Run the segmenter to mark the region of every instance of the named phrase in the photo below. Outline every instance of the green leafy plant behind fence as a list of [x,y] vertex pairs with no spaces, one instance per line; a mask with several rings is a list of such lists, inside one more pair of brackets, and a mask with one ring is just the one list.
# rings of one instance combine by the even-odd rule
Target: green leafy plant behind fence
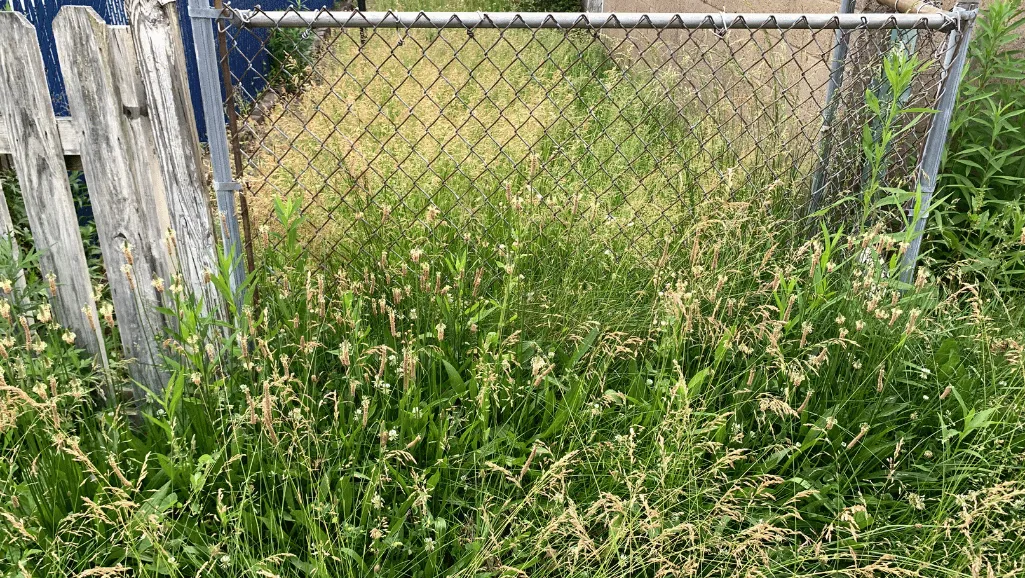
[[1019,288],[1025,283],[1025,60],[1020,47],[1025,14],[1017,1],[1001,0],[988,8],[979,19],[952,127],[948,150],[943,167],[941,196],[934,232],[934,257],[942,264],[955,267],[958,272]]

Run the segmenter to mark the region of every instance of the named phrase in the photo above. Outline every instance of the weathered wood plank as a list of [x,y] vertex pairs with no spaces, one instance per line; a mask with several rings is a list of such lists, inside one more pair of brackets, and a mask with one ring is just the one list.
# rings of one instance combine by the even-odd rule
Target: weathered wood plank
[[108,26],[108,34],[112,59],[112,70],[116,87],[125,113],[122,123],[127,123],[129,143],[126,151],[136,176],[149,188],[155,210],[152,214],[147,215],[153,228],[162,235],[154,240],[160,244],[160,250],[167,249],[163,237],[171,227],[164,186],[156,151],[154,134],[135,50],[135,43],[130,29],[126,26]]
[[131,27],[150,117],[154,130],[156,151],[164,184],[171,225],[176,237],[176,263],[183,276],[187,289],[203,301],[207,310],[223,317],[226,305],[207,277],[218,269],[213,225],[210,213],[198,137],[187,81],[185,60],[175,3],[164,0],[129,0]]
[[[76,156],[80,154],[81,150],[81,144],[78,132],[71,118],[67,117],[61,117],[56,119],[58,132],[61,148],[65,156]],[[13,153],[12,146],[5,127],[4,123],[0,122],[0,155]]]
[[40,268],[45,276],[54,276],[58,287],[51,298],[56,319],[76,334],[76,343],[98,358],[105,367],[107,362],[83,246],[47,85],[40,49],[34,28],[21,13],[0,12],[0,92],[4,123],[14,151],[14,160],[34,242],[40,253]]
[[[167,375],[162,369],[157,337],[164,333],[165,319],[156,309],[166,305],[162,288],[171,276],[170,258],[162,242],[163,230],[158,215],[166,212],[159,174],[155,188],[146,161],[146,152],[133,149],[143,137],[133,132],[132,121],[140,118],[145,111],[145,101],[139,99],[132,73],[125,62],[115,55],[106,25],[92,7],[64,6],[53,21],[57,52],[64,77],[72,117],[78,122],[83,144],[82,160],[89,186],[89,193],[125,358],[133,361],[128,367],[130,376],[148,389],[158,392],[166,385]],[[129,38],[119,38],[119,45],[132,42]],[[120,88],[123,82],[127,85],[122,99]]]

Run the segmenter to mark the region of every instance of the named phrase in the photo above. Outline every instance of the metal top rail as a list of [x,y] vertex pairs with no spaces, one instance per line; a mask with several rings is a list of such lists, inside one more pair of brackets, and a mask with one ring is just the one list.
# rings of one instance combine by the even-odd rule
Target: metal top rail
[[872,13],[850,14],[686,13],[577,13],[449,12],[366,12],[321,10],[309,11],[288,10],[284,11],[234,10],[229,8],[219,17],[231,20],[235,25],[250,28],[415,28],[438,29],[446,28],[479,29],[487,28],[504,29],[708,29],[714,30],[739,29],[851,30],[856,29],[925,29],[948,31],[960,28],[963,22],[974,18],[974,12],[947,12],[912,14],[884,14]]

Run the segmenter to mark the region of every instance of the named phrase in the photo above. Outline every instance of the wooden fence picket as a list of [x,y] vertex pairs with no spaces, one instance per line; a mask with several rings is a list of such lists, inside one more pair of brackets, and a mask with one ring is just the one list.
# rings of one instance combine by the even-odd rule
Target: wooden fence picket
[[218,269],[216,244],[195,119],[188,88],[184,50],[180,34],[177,11],[173,1],[159,0],[129,0],[130,20],[151,122],[154,128],[156,151],[164,183],[171,224],[177,238],[177,264],[183,275],[187,288],[202,299],[207,310],[223,318],[226,304],[207,277]]
[[[12,155],[43,275],[57,280],[52,299],[55,319],[75,333],[77,344],[96,356],[106,368],[108,362],[64,155],[81,156],[121,341],[131,378],[147,389],[159,392],[167,382],[157,339],[173,322],[158,311],[170,304],[164,288],[170,289],[179,273],[185,289],[201,300],[207,312],[225,320],[228,305],[209,278],[219,269],[213,218],[185,70],[185,53],[173,0],[129,0],[132,26],[108,26],[90,7],[64,6],[52,24],[72,117],[55,119],[46,84],[42,57],[34,28],[21,14],[0,11],[0,154]],[[0,195],[0,239],[13,238],[14,226],[5,199]],[[173,231],[174,244],[169,252],[168,233]]]
[[114,81],[125,113],[122,123],[127,125],[129,142],[126,149],[133,170],[137,170],[136,178],[140,180],[140,186],[149,187],[155,212],[149,216],[151,224],[162,236],[156,240],[164,249],[163,237],[171,227],[162,175],[156,154],[154,129],[149,117],[149,112],[136,53],[134,39],[128,26],[108,26]]
[[123,348],[130,376],[137,382],[154,391],[161,391],[168,378],[160,366],[160,353],[154,337],[163,334],[165,320],[156,308],[164,306],[163,282],[169,283],[173,269],[163,239],[167,226],[162,182],[148,170],[155,162],[152,148],[147,149],[146,124],[138,122],[146,110],[145,100],[134,90],[138,72],[131,70],[136,61],[123,59],[125,50],[132,50],[131,36],[115,37],[92,7],[64,6],[54,21],[53,26],[60,64],[66,83],[70,111],[82,135],[82,161],[89,188],[89,194]]
[[10,144],[34,242],[40,253],[40,269],[45,276],[53,276],[58,287],[51,297],[56,320],[76,334],[76,343],[98,358],[105,367],[107,361],[86,259],[63,156],[63,150],[46,82],[42,58],[34,27],[18,12],[0,12],[0,101],[6,133]]

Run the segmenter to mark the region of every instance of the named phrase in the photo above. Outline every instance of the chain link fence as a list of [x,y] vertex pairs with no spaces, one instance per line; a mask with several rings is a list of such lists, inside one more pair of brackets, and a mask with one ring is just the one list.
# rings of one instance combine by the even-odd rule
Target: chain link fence
[[[869,102],[895,103],[907,111],[938,109],[960,32],[972,14],[838,14],[834,15],[437,13],[232,10],[229,5],[217,18],[226,37],[227,110],[233,121],[230,136],[251,233],[245,242],[257,258],[282,241],[274,199],[294,199],[302,216],[298,239],[308,256],[357,271],[388,256],[432,249],[501,265],[507,244],[523,245],[558,269],[561,256],[570,251],[651,267],[686,245],[685,235],[709,204],[769,205],[774,213],[799,221],[813,208],[830,208],[829,218],[848,217],[841,199],[859,197],[871,169],[864,148],[890,128],[899,129],[886,149],[882,172],[885,186],[915,188],[935,114],[907,112],[886,127]],[[884,63],[900,55],[916,57],[923,67],[896,92]],[[245,55],[234,48],[258,40],[271,67],[237,66]],[[252,94],[246,87],[266,85],[264,92]]]

